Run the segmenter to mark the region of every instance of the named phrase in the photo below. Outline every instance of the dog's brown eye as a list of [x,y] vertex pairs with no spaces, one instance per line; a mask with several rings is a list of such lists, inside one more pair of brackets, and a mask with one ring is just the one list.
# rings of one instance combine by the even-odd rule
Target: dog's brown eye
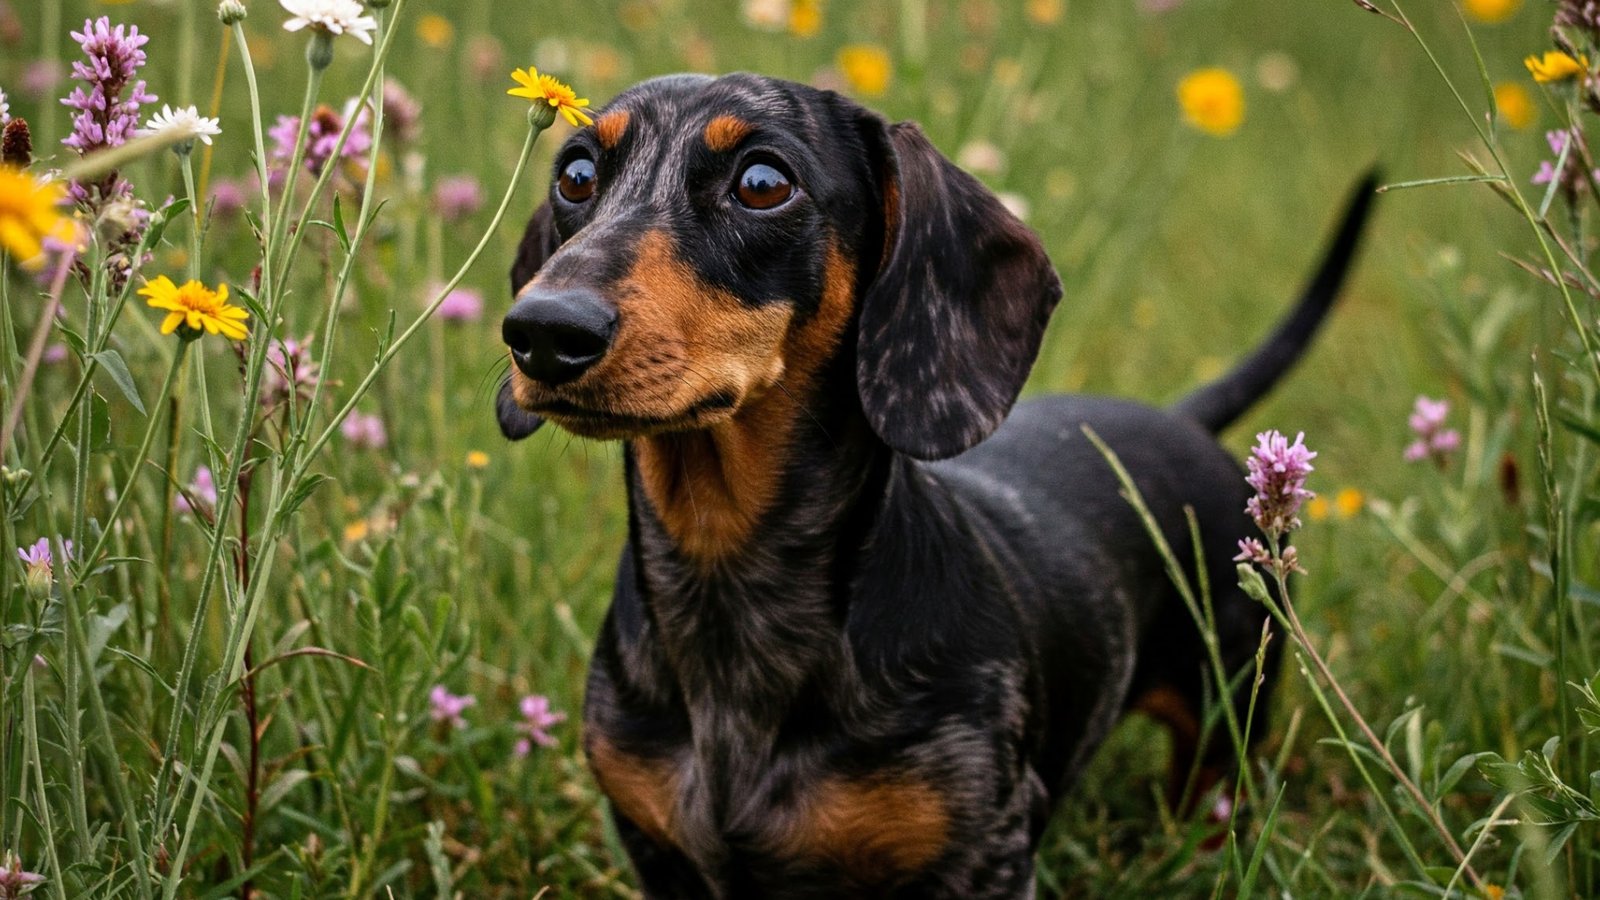
[[768,209],[779,205],[789,199],[793,192],[793,187],[787,176],[773,166],[762,163],[756,163],[747,167],[740,176],[736,194],[739,200],[744,206],[754,209]]
[[591,197],[595,190],[597,178],[593,161],[586,158],[576,158],[567,164],[559,178],[558,189],[562,197],[571,203],[582,203]]

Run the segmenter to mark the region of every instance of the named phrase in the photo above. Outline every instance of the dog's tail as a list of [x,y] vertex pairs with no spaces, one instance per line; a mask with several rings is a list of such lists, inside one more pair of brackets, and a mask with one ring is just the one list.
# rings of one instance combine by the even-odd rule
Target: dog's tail
[[1198,421],[1214,434],[1229,425],[1258,400],[1293,366],[1310,342],[1335,300],[1356,253],[1376,192],[1379,174],[1376,169],[1369,171],[1351,192],[1340,226],[1319,267],[1293,310],[1263,344],[1219,380],[1204,386],[1180,400],[1172,409]]

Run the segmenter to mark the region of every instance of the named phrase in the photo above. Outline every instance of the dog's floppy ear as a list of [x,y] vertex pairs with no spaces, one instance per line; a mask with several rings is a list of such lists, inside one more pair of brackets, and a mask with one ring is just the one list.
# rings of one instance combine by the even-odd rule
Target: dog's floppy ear
[[[530,282],[543,264],[554,254],[561,242],[553,221],[551,206],[547,200],[535,211],[526,227],[510,272],[511,290],[513,297]],[[509,440],[519,440],[533,433],[543,422],[542,418],[523,409],[515,403],[511,390],[511,380],[508,376],[501,381],[495,402],[497,418],[502,434]]]
[[892,448],[921,460],[944,459],[970,448],[992,433],[1012,407],[1036,357],[1048,319],[1061,295],[1060,282],[1036,235],[1012,214],[982,184],[943,157],[914,123],[888,124],[872,115],[861,128],[884,194],[884,246],[878,273],[862,292],[859,315],[857,385],[864,412],[876,433]]

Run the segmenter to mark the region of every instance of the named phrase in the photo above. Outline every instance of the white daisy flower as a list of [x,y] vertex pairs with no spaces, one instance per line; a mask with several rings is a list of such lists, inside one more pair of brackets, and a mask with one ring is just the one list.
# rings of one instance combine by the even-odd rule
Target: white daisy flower
[[0,89],[0,127],[8,124],[10,119],[9,112],[9,104],[8,99],[3,89]]
[[176,109],[164,104],[160,112],[151,116],[143,128],[139,130],[140,136],[171,132],[182,136],[183,141],[197,138],[209,146],[212,142],[210,138],[220,134],[219,119],[200,116],[198,108],[192,105]]
[[309,26],[336,35],[347,33],[366,44],[372,45],[371,33],[377,29],[375,17],[362,15],[363,5],[357,0],[279,0],[281,6],[294,17],[284,23],[285,30],[293,32]]

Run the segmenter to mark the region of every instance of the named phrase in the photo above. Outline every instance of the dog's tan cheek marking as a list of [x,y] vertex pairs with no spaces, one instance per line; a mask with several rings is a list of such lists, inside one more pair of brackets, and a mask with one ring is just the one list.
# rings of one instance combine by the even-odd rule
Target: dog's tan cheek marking
[[644,437],[635,442],[635,456],[645,494],[669,535],[687,556],[705,562],[721,559],[743,544],[777,489],[777,460],[787,417],[770,399],[780,391],[769,390],[784,376],[783,346],[793,309],[784,303],[752,309],[727,292],[701,283],[690,266],[675,256],[670,238],[655,232],[643,238],[621,312],[619,343],[606,360],[616,357],[616,370],[599,373],[609,383],[620,385],[650,376],[649,344],[664,335],[683,342],[685,357],[676,409],[682,409],[720,392],[733,396],[737,411],[733,416],[702,429]]
[[603,149],[609,150],[615,148],[628,129],[630,121],[630,113],[624,109],[604,114],[596,119],[594,125],[596,137]]
[[620,751],[603,737],[591,734],[585,740],[587,761],[601,790],[610,800],[618,812],[634,824],[651,840],[666,848],[679,844],[676,829],[676,810],[678,791],[678,774],[667,761],[648,759]]
[[726,152],[735,148],[753,130],[753,126],[747,121],[731,115],[719,115],[710,120],[703,132],[703,139],[708,148],[716,152]]
[[829,778],[804,800],[794,824],[784,833],[777,854],[798,861],[824,862],[838,867],[859,883],[876,883],[904,877],[922,870],[943,853],[950,839],[950,818],[941,796],[926,782],[910,778],[857,781]]

